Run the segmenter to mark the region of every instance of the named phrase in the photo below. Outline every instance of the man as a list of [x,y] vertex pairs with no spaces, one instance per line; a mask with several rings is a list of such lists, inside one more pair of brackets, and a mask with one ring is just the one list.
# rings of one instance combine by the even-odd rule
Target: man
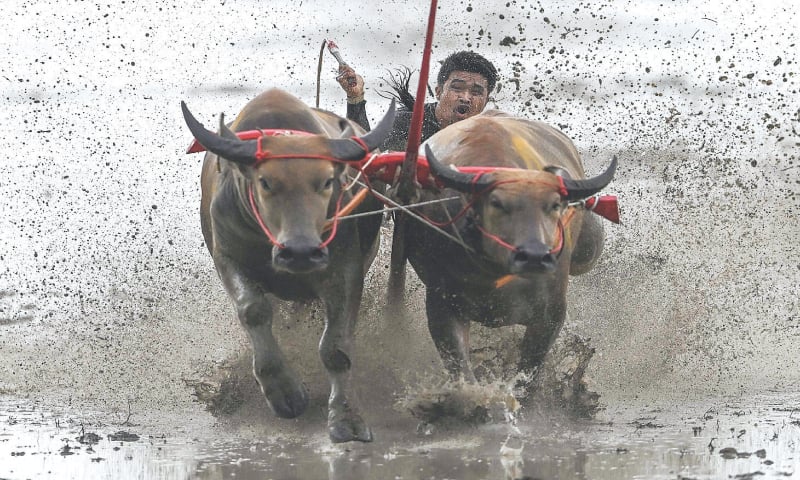
[[[468,51],[460,51],[450,55],[444,60],[438,73],[435,91],[436,102],[425,103],[421,142],[425,141],[438,131],[456,122],[473,116],[481,112],[487,104],[489,96],[497,81],[497,71],[493,64],[479,54]],[[401,71],[399,80],[393,79],[389,82],[403,105],[398,110],[392,131],[382,146],[382,150],[405,151],[412,117],[413,96],[408,92],[408,77],[411,71],[407,71],[405,77]],[[367,130],[371,128],[366,113],[363,78],[348,66],[340,67],[340,75],[336,78],[347,95],[347,118],[356,122]]]

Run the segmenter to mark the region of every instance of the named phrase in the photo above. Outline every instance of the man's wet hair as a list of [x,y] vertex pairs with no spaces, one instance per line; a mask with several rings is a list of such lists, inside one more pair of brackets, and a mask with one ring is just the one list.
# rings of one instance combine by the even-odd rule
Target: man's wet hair
[[437,78],[437,85],[443,86],[453,71],[462,71],[480,74],[486,78],[489,94],[496,84],[498,75],[495,67],[489,60],[477,53],[470,51],[459,51],[448,56],[442,63]]
[[[462,71],[479,74],[485,77],[487,81],[488,94],[494,89],[498,76],[497,71],[493,64],[481,55],[471,51],[459,51],[451,54],[443,60],[437,78],[437,85],[443,86],[453,71]],[[389,76],[382,79],[392,91],[377,92],[384,98],[395,98],[409,110],[413,110],[415,98],[410,89],[410,79],[413,72],[409,67],[402,67],[388,72]],[[433,92],[429,85],[428,90],[431,96]]]

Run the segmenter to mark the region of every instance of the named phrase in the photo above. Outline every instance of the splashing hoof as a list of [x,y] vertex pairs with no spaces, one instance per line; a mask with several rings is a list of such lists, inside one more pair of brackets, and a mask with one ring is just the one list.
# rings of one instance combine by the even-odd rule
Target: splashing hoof
[[304,413],[309,404],[309,397],[305,385],[290,376],[281,375],[277,375],[268,379],[264,379],[259,382],[268,404],[276,416],[289,419],[295,418]]
[[276,416],[289,419],[298,417],[307,409],[309,402],[308,395],[304,387],[301,390],[292,392],[287,395],[283,395],[279,396],[275,395],[267,395],[267,402]]
[[368,442],[373,442],[373,437],[372,432],[360,415],[349,411],[345,412],[337,413],[332,410],[329,414],[329,418],[328,427],[330,440],[334,443],[341,443],[353,441]]

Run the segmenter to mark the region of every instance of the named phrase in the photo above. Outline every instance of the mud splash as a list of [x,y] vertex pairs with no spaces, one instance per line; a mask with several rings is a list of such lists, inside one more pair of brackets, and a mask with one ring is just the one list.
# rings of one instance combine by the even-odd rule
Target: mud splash
[[[592,418],[600,408],[600,394],[590,390],[589,379],[585,377],[586,369],[594,353],[587,340],[577,335],[566,334],[559,337],[538,372],[533,375],[515,372],[514,368],[491,374],[492,380],[480,381],[476,384],[432,378],[413,381],[395,405],[396,409],[409,412],[425,424],[447,423],[451,421],[473,424],[503,422],[514,425],[517,413],[522,405],[532,408],[555,408],[577,418]],[[473,353],[473,357],[485,357],[485,347]],[[485,378],[488,370],[485,365],[479,363],[475,370],[483,371]]]
[[423,382],[407,390],[395,404],[395,409],[401,412],[408,412],[423,423],[419,428],[424,431],[430,430],[430,425],[453,423],[475,425],[490,423],[506,423],[513,425],[516,421],[516,414],[521,406],[517,398],[521,393],[514,388],[519,381],[527,380],[527,377],[519,376],[508,381],[498,381],[487,384],[472,384],[461,381],[459,382],[449,381],[439,385],[426,385],[432,381]]

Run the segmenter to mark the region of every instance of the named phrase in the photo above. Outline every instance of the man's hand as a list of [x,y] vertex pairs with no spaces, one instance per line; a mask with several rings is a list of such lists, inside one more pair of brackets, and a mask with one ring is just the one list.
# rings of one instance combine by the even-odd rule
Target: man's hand
[[364,100],[364,79],[359,75],[350,67],[346,65],[341,65],[339,68],[339,74],[336,78],[342,88],[346,93],[348,103],[358,103]]

